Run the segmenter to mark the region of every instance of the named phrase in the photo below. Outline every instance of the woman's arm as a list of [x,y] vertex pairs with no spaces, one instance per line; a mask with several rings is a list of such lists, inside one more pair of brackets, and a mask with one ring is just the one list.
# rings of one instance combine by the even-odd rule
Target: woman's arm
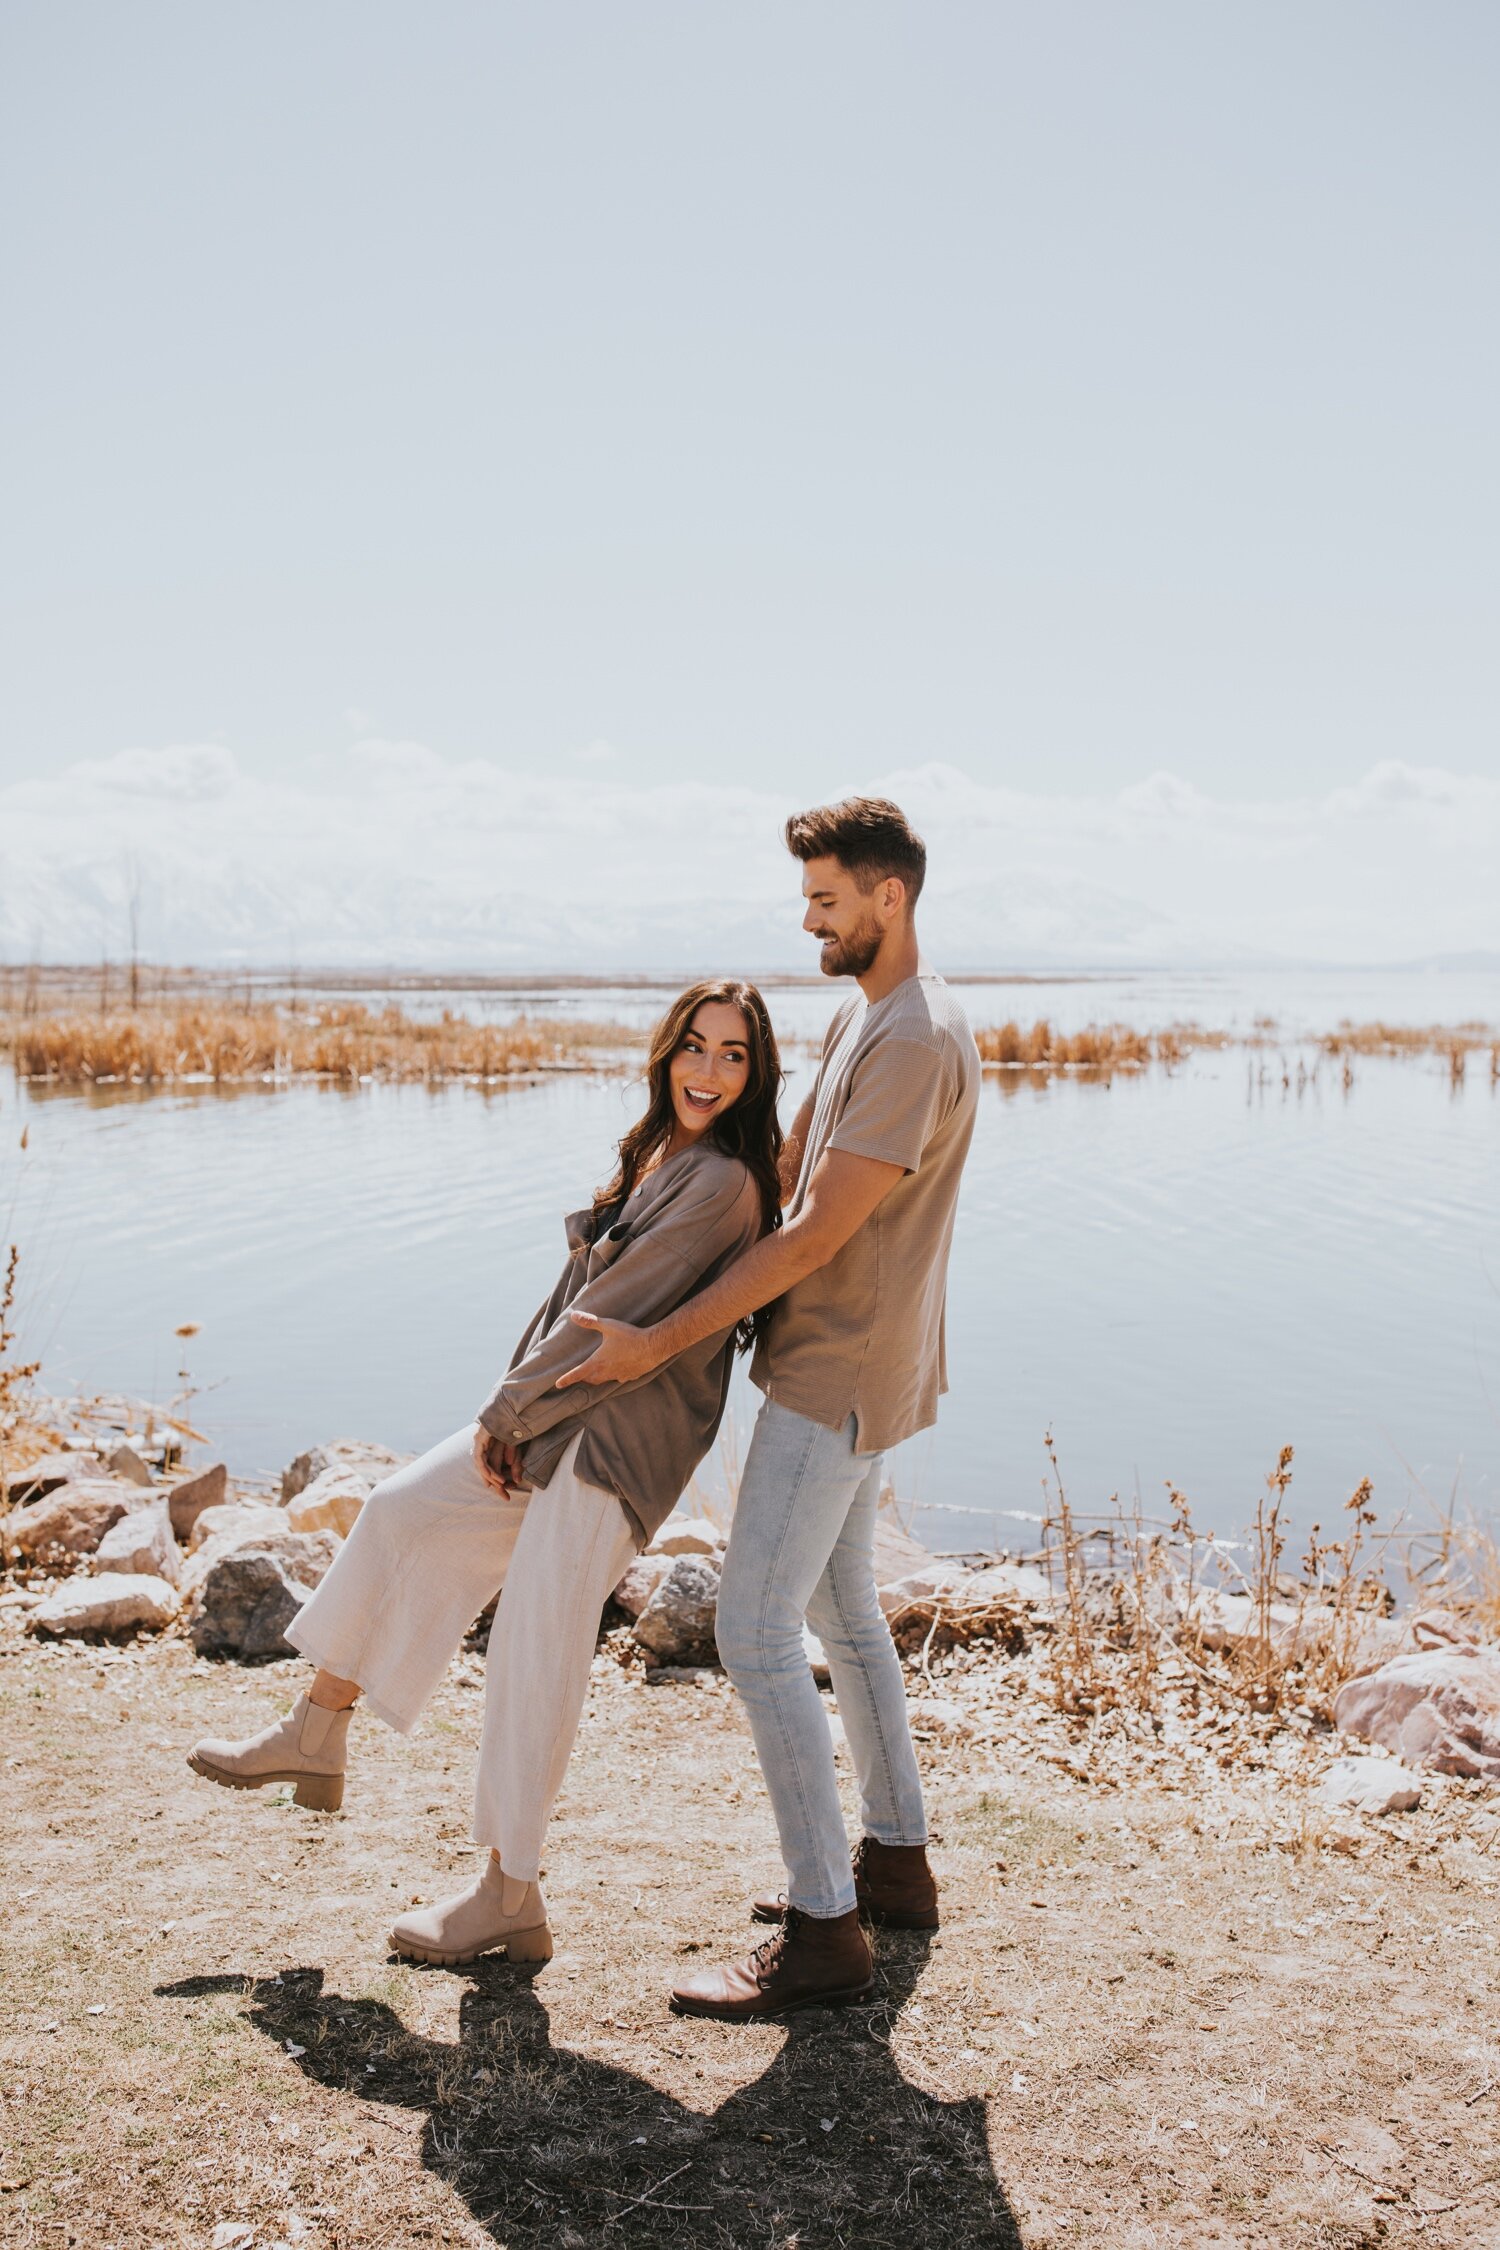
[[[484,1430],[505,1445],[520,1445],[566,1418],[587,1409],[604,1396],[639,1387],[655,1373],[655,1367],[625,1379],[594,1383],[580,1372],[597,1345],[594,1334],[568,1317],[574,1310],[603,1319],[653,1323],[665,1317],[693,1295],[704,1274],[751,1237],[759,1218],[759,1197],[753,1183],[741,1173],[671,1198],[651,1211],[644,1225],[627,1239],[616,1258],[579,1291],[566,1311],[504,1376],[477,1417]],[[562,1391],[558,1386],[569,1376],[586,1387]]]

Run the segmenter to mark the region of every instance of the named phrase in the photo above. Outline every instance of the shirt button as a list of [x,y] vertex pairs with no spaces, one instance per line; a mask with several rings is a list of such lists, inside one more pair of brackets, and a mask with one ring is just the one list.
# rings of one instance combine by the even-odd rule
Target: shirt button
[[513,1430],[513,1439],[520,1440],[523,1434],[519,1427]]

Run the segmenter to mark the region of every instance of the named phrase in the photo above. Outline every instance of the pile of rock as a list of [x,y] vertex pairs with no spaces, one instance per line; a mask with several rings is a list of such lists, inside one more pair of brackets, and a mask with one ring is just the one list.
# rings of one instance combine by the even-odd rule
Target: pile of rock
[[[100,1638],[178,1626],[202,1654],[248,1661],[287,1654],[286,1629],[329,1567],[376,1482],[407,1458],[368,1441],[340,1440],[298,1454],[281,1476],[279,1493],[234,1491],[222,1462],[187,1478],[173,1473],[174,1463],[150,1467],[134,1445],[121,1445],[106,1457],[80,1452],[50,1456],[13,1481],[4,1541],[11,1557],[57,1577],[50,1590],[35,1595],[27,1622],[33,1633]],[[706,1516],[677,1515],[632,1564],[613,1595],[652,1671],[662,1676],[718,1662],[714,1629],[725,1538]],[[1010,1564],[974,1569],[932,1554],[900,1529],[893,1509],[881,1511],[876,1560],[881,1602],[896,1635],[926,1635],[936,1619],[959,1638],[996,1629],[1048,1604],[1041,1574]],[[826,1660],[809,1636],[809,1660],[826,1675]]]
[[325,1574],[374,1483],[407,1458],[365,1441],[340,1441],[297,1457],[282,1477],[282,1499],[234,1495],[222,1462],[187,1478],[153,1470],[130,1444],[107,1455],[53,1454],[10,1479],[8,1497],[14,1504],[2,1527],[6,1556],[59,1580],[30,1605],[27,1624],[38,1635],[106,1637],[183,1625],[200,1653],[248,1660],[290,1654],[284,1629]]
[[626,1572],[612,1598],[633,1625],[633,1634],[652,1665],[670,1667],[697,1666],[716,1663],[715,1620],[724,1541],[707,1518],[674,1516]]

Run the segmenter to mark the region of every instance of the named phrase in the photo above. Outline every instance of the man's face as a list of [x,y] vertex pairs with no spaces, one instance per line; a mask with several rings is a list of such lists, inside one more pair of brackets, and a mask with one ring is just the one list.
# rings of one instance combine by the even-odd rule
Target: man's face
[[878,955],[888,924],[877,911],[876,902],[884,886],[878,885],[873,893],[864,893],[853,875],[834,857],[820,857],[805,864],[801,891],[808,903],[802,927],[821,941],[820,967],[825,976],[861,976],[869,970]]

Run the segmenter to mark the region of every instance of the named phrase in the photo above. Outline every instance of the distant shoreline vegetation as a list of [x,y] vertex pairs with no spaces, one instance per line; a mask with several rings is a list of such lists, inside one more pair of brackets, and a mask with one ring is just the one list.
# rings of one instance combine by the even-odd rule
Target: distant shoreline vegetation
[[[534,1009],[505,1023],[478,1022],[447,1009],[434,1017],[415,1016],[397,1005],[281,995],[196,997],[177,978],[152,971],[149,991],[119,971],[88,992],[78,971],[66,987],[57,971],[42,985],[24,985],[13,970],[0,994],[0,1051],[9,1052],[16,1075],[28,1083],[57,1087],[280,1086],[307,1080],[346,1086],[369,1082],[494,1083],[558,1072],[634,1071],[646,1033],[638,1026]],[[1500,1087],[1500,1028],[1483,1024],[1408,1026],[1345,1023],[1321,1036],[1288,1035],[1263,1016],[1249,1030],[1223,1031],[1188,1022],[1146,1032],[1117,1022],[1064,1033],[1047,1021],[976,1026],[976,1037],[986,1069],[1043,1076],[1067,1071],[1097,1084],[1118,1073],[1174,1067],[1199,1051],[1247,1050],[1260,1053],[1262,1077],[1303,1084],[1327,1059],[1348,1089],[1358,1056],[1441,1058],[1451,1084],[1463,1084],[1472,1062],[1493,1088]]]

